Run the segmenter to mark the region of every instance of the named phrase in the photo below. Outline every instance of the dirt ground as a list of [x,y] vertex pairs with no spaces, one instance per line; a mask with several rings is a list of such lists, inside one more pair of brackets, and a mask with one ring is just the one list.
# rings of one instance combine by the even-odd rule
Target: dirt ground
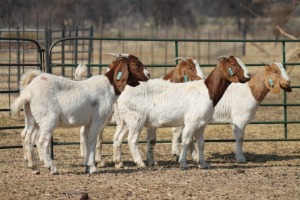
[[[171,144],[156,143],[155,155],[159,166],[138,169],[134,164],[127,144],[123,145],[123,157],[125,168],[120,170],[115,170],[112,160],[112,145],[106,143],[103,148],[103,154],[107,165],[103,168],[98,168],[100,173],[91,175],[83,173],[84,169],[82,165],[83,161],[79,154],[79,145],[54,146],[55,163],[59,171],[59,175],[51,175],[47,168],[42,168],[42,163],[38,162],[41,169],[41,175],[34,175],[23,160],[22,149],[0,149],[0,198],[5,199],[78,199],[87,194],[90,199],[296,199],[300,199],[300,142],[290,142],[246,142],[244,146],[245,155],[248,161],[246,164],[236,164],[234,154],[235,143],[206,143],[205,150],[205,158],[211,169],[204,170],[198,168],[196,164],[192,162],[189,156],[189,170],[181,170],[179,166],[171,152]],[[79,141],[78,128],[55,132],[55,141]],[[170,129],[161,129],[158,134],[163,139],[170,138]],[[20,140],[20,130],[10,131],[10,136],[15,137],[15,142]],[[114,131],[114,127],[107,127],[104,133],[108,140]],[[144,159],[146,144],[138,144]],[[207,129],[215,130],[219,127],[209,127]]]

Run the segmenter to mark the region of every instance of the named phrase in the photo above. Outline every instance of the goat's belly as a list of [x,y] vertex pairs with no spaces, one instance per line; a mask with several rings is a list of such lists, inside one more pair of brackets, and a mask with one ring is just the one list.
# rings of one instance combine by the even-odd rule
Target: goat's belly
[[180,117],[176,118],[148,118],[148,120],[146,120],[145,126],[148,127],[168,127],[183,126],[184,124],[184,119]]

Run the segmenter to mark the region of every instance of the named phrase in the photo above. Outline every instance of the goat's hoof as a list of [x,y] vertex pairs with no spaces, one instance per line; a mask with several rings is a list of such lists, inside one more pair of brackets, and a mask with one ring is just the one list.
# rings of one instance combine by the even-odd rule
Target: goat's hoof
[[98,161],[97,164],[98,167],[102,168],[106,166],[106,163],[102,160],[100,161]]
[[246,159],[244,158],[238,158],[240,159],[236,159],[236,163],[241,164],[245,164],[246,163]]
[[89,173],[89,166],[88,166],[84,164],[85,168],[84,173]]
[[124,168],[124,166],[123,162],[115,162],[115,168],[118,169]]
[[198,167],[202,169],[209,169],[209,166],[205,163],[200,163]]
[[173,155],[175,156],[175,161],[178,162],[179,162],[179,160],[180,156],[177,154]]
[[89,173],[92,174],[98,173],[97,167],[94,165],[92,166],[90,166],[89,169]]
[[137,165],[139,169],[145,168],[146,166],[144,162],[140,163],[137,164]]
[[36,168],[37,169],[32,169],[32,173],[38,175],[40,174],[40,170]]
[[183,170],[187,170],[188,169],[188,165],[186,164],[180,164],[180,168]]
[[56,167],[52,166],[51,169],[51,174],[54,175],[58,175],[58,171]]
[[158,163],[154,160],[150,161],[147,161],[147,165],[150,166],[158,166]]

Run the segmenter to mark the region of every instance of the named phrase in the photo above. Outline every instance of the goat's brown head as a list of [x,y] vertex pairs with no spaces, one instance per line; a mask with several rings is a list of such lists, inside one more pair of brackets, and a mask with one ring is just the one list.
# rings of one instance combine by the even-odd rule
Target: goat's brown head
[[285,70],[282,64],[278,62],[274,62],[270,63],[266,63],[264,73],[265,79],[265,83],[266,87],[270,90],[271,93],[279,93],[281,88],[286,91],[289,92],[293,91],[292,90],[290,86],[291,82],[288,75]]
[[185,82],[203,79],[205,79],[205,78],[204,74],[197,60],[193,60],[187,57],[178,57],[173,60],[181,60],[182,62],[177,65],[171,72],[164,77],[165,80],[169,80],[172,82]]
[[226,57],[228,56],[220,56],[220,57],[216,59],[219,60],[219,65],[221,68],[226,78],[231,82],[235,83],[239,82],[244,83],[250,80],[251,76],[249,72],[244,64],[239,58],[232,56]]
[[119,92],[120,92],[124,91],[126,84],[128,84],[134,87],[140,84],[139,83],[138,81],[145,81],[149,80],[150,76],[150,74],[147,69],[143,64],[136,56],[128,54],[108,54],[116,57],[109,66],[110,70],[106,73],[107,75],[113,73],[113,80]]

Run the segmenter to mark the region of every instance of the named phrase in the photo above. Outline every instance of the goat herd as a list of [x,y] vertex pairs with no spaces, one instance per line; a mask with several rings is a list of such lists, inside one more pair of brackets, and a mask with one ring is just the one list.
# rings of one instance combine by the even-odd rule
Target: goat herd
[[[208,123],[230,122],[236,141],[236,162],[241,163],[246,162],[243,152],[244,128],[254,117],[259,105],[268,93],[279,93],[281,88],[288,92],[292,91],[290,87],[290,80],[282,64],[277,62],[268,63],[251,76],[246,67],[239,58],[232,56],[219,56],[217,65],[209,75],[205,77],[197,61],[186,57],[175,58],[181,61],[173,70],[162,79],[150,79],[150,74],[145,66],[136,56],[128,54],[109,54],[115,57],[105,74],[94,76],[85,80],[75,81],[38,71],[29,71],[23,75],[20,84],[20,95],[11,106],[12,113],[18,116],[23,107],[25,114],[25,127],[21,134],[24,148],[24,159],[28,160],[28,165],[36,175],[40,172],[34,157],[34,145],[36,144],[40,158],[44,163],[45,167],[49,168],[52,174],[58,173],[50,154],[50,143],[53,132],[56,127],[69,127],[80,126],[81,153],[84,158],[85,173],[97,173],[96,163],[101,163],[101,146],[102,134],[106,124],[113,118],[117,125],[116,132],[113,138],[113,160],[117,169],[123,167],[121,156],[121,147],[124,137],[128,133],[128,144],[135,163],[140,167],[146,167],[138,148],[138,139],[143,127],[147,127],[147,165],[157,165],[154,156],[154,147],[156,140],[156,128],[161,127],[173,127],[172,151],[183,169],[187,168],[186,154],[190,152],[194,161],[198,163],[200,168],[208,168],[204,158],[204,129]],[[77,72],[84,69],[85,65],[78,65]],[[182,150],[180,150],[180,136],[181,140]]]

